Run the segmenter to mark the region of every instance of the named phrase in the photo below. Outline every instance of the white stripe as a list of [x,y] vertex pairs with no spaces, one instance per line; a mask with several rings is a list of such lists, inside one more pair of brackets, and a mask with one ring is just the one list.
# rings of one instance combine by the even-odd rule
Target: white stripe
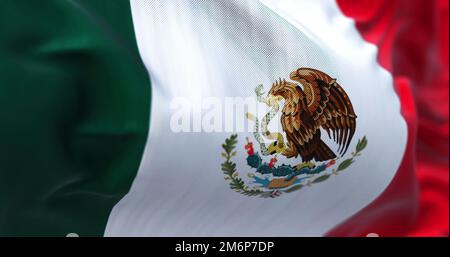
[[[303,0],[251,1],[164,1],[132,0],[131,5],[138,46],[143,60],[152,78],[152,106],[149,138],[138,174],[128,195],[115,206],[109,218],[105,236],[320,236],[371,202],[386,188],[398,168],[406,145],[407,129],[399,109],[399,101],[393,89],[391,75],[376,62],[377,48],[363,41],[350,19],[344,17],[334,1]],[[169,104],[173,96],[185,96],[195,103],[201,96],[254,96],[253,88],[261,82],[267,87],[278,77],[288,77],[289,73],[299,67],[310,67],[320,69],[337,78],[348,94],[358,116],[358,127],[350,149],[354,149],[357,139],[366,135],[370,143],[362,155],[349,169],[327,181],[275,199],[266,199],[244,196],[229,189],[220,170],[220,146],[229,133],[172,133],[169,128],[170,111]],[[241,172],[249,169],[246,163],[241,134],[236,162]]]

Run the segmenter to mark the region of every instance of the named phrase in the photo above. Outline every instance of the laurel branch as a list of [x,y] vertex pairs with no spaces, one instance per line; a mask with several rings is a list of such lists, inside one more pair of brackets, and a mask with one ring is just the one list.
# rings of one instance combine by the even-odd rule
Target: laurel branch
[[237,134],[232,134],[222,145],[224,152],[222,152],[222,157],[226,160],[220,165],[225,176],[224,179],[228,181],[231,189],[244,195],[251,196],[257,196],[265,198],[280,196],[283,193],[289,193],[300,190],[305,186],[309,186],[326,181],[333,175],[337,175],[348,168],[355,162],[355,158],[361,155],[361,152],[367,147],[367,140],[365,136],[363,138],[359,139],[355,149],[351,154],[352,156],[340,162],[337,168],[333,169],[331,173],[327,173],[327,170],[323,171],[321,175],[309,180],[305,183],[295,185],[286,189],[265,190],[249,188],[242,179],[236,169],[236,164],[231,160],[237,153],[235,150],[237,142]]

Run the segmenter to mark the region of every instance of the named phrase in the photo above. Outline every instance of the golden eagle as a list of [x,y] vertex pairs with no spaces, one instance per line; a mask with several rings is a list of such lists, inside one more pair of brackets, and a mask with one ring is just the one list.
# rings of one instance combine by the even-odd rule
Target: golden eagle
[[340,85],[328,75],[321,71],[309,68],[300,68],[290,74],[290,79],[299,82],[304,88],[295,83],[280,79],[273,84],[271,89],[268,94],[268,98],[277,101],[284,97],[285,103],[282,110],[281,121],[282,127],[286,135],[288,146],[283,154],[288,158],[301,156],[303,162],[311,161],[313,158],[317,161],[324,161],[335,158],[336,154],[321,140],[321,127],[327,132],[329,137],[333,136],[333,140],[339,145],[338,151],[342,156],[346,152],[348,148],[356,129],[356,116],[349,98]]

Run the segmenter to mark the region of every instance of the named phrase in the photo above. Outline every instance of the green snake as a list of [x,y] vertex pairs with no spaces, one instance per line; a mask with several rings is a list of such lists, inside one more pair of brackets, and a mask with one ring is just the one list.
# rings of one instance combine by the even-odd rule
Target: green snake
[[[266,113],[260,123],[257,117],[250,113],[246,113],[247,119],[251,120],[255,123],[254,130],[253,134],[260,147],[261,154],[265,156],[270,155],[276,153],[282,153],[285,148],[284,140],[281,133],[271,133],[268,129],[268,125],[273,118],[279,110],[279,106],[278,102],[271,102],[268,98],[264,97],[263,85],[259,85],[255,88],[255,92],[257,97],[257,101],[265,104],[272,107],[270,111]],[[264,141],[262,134],[266,138],[270,140],[277,140],[267,146]],[[259,125],[261,124],[261,132],[260,134]]]

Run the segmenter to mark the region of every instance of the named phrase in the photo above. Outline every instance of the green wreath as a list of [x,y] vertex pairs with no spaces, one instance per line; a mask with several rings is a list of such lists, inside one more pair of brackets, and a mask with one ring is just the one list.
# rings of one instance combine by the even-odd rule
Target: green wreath
[[231,189],[246,196],[257,196],[265,198],[280,196],[283,193],[290,193],[302,189],[305,185],[308,186],[326,181],[333,175],[337,175],[340,172],[348,168],[352,164],[354,163],[356,157],[361,155],[362,150],[367,146],[367,140],[365,136],[363,138],[359,139],[355,149],[351,154],[352,156],[340,162],[336,169],[332,169],[332,173],[328,173],[327,170],[323,171],[321,175],[307,182],[306,184],[298,184],[286,189],[275,189],[271,190],[251,189],[239,175],[236,169],[236,164],[231,160],[237,153],[235,149],[238,142],[237,138],[237,134],[232,134],[222,145],[224,152],[222,152],[222,157],[226,160],[220,165],[225,176],[224,179],[228,181]]

